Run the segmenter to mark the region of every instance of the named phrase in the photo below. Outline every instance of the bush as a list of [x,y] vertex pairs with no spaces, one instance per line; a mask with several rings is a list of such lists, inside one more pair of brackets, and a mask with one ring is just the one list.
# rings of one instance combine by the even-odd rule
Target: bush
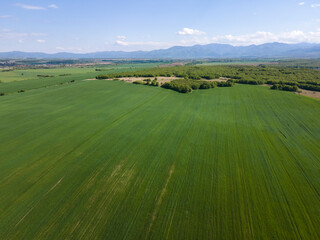
[[18,91],[18,93],[22,93],[26,91],[22,89]]
[[320,86],[318,85],[304,84],[299,84],[299,87],[302,89],[313,91],[320,91]]
[[61,74],[58,76],[69,76],[73,74],[71,74]]
[[192,92],[192,88],[190,86],[186,85],[182,85],[178,87],[178,91],[182,93],[188,93]]
[[211,88],[211,84],[208,82],[203,82],[200,86],[199,88],[202,89],[210,89]]
[[233,82],[229,81],[225,82],[217,82],[217,86],[220,87],[231,87],[235,84]]
[[99,75],[95,77],[97,78],[95,79],[107,79],[112,78],[107,75]]
[[151,82],[150,86],[159,86],[159,81],[158,83],[156,79],[155,79]]
[[258,85],[263,84],[263,81],[255,80],[248,80],[240,79],[235,81],[237,82],[235,83],[243,84]]
[[0,93],[0,96],[4,96],[6,94],[4,93]]
[[72,83],[76,81],[74,80],[69,81]]
[[147,85],[150,85],[151,81],[151,79],[146,79],[142,81],[146,82]]
[[133,84],[136,84],[145,85],[146,83],[140,80],[136,80],[138,81],[134,81]]
[[54,77],[54,75],[37,75],[37,77]]
[[274,84],[271,88],[271,89],[276,90],[289,91],[294,92],[298,91],[298,88],[295,84],[294,86],[281,84]]

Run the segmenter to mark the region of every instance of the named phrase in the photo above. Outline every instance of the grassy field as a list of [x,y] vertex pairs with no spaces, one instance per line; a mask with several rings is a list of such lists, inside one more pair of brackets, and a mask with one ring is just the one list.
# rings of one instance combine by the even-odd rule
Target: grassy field
[[287,92],[274,91],[262,86],[240,85],[230,88],[219,88],[183,94],[156,87],[141,86],[115,81],[80,81],[73,83],[8,95],[0,98],[0,239],[320,239],[320,101],[300,96]]
[[[0,93],[11,94],[9,93],[14,93],[20,90],[28,90],[41,88],[55,85],[62,84],[70,83],[70,81],[81,81],[85,79],[89,79],[94,78],[99,74],[107,74],[116,73],[124,71],[133,71],[145,69],[158,66],[161,63],[134,63],[132,64],[106,65],[102,66],[80,67],[66,67],[46,69],[15,69],[12,71],[4,71],[0,70]],[[37,75],[48,75],[52,77],[40,77]],[[97,68],[101,71],[96,71]]]

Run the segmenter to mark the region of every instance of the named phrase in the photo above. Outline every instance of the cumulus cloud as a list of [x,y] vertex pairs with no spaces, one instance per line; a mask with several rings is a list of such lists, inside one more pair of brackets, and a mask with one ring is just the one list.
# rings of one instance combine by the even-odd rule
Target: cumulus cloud
[[202,35],[206,33],[195,29],[187,28],[183,28],[182,30],[177,33],[180,35]]
[[225,43],[235,45],[242,45],[261,44],[271,42],[294,43],[306,42],[313,43],[320,43],[320,33],[319,29],[314,32],[304,32],[299,30],[295,30],[290,32],[284,32],[276,34],[277,33],[265,32],[261,31],[250,34],[240,35],[225,35],[213,37],[211,40],[217,43]]
[[117,36],[117,39],[123,41],[126,39],[126,36],[119,35],[121,36]]
[[167,45],[168,45],[168,43],[162,42],[146,41],[145,43],[144,41],[138,42],[134,42],[118,40],[116,41],[116,45],[125,46],[148,46],[161,47]]
[[64,47],[58,46],[54,48],[57,50],[58,50],[58,52],[64,51],[69,52],[71,52],[84,53],[84,49],[77,47],[66,47],[66,48]]
[[38,43],[45,43],[47,41],[40,39],[36,40]]
[[47,7],[57,9],[59,7],[57,5],[53,4],[52,4]]
[[311,6],[312,8],[316,8],[320,7],[320,4],[312,4]]
[[45,10],[45,8],[40,6],[27,5],[25,4],[17,3],[15,4],[14,5],[14,6],[29,10]]
[[129,43],[124,41],[118,40],[116,42],[117,45],[126,46],[130,45],[129,44]]
[[305,5],[305,2],[300,2],[298,5],[302,6]]

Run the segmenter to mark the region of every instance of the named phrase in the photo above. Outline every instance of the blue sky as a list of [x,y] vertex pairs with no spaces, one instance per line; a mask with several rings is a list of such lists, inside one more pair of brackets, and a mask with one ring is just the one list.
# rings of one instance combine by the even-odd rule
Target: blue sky
[[266,1],[240,0],[160,0],[92,0],[88,1],[80,0],[75,1],[67,0],[0,0],[0,52],[17,50],[22,51],[38,51],[51,53],[64,51],[71,52],[85,52],[119,50],[127,51],[166,48],[177,45],[186,46],[198,44],[219,43],[226,43],[234,45],[247,45],[278,41],[279,42],[294,43],[301,42],[320,43],[320,0],[301,1],[289,0],[272,0]]

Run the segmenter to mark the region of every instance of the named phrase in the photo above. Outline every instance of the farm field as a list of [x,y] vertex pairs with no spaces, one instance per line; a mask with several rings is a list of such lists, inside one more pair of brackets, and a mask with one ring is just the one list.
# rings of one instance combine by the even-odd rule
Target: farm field
[[[0,97],[0,239],[320,239],[320,101],[291,93],[271,90],[267,87],[238,84],[234,87],[197,90],[190,94],[184,94],[157,87],[136,85],[118,81],[77,81],[72,84],[56,85],[28,91],[20,94],[15,93]],[[79,80],[90,75],[79,73]]]
[[116,73],[124,71],[133,71],[145,69],[158,66],[161,63],[132,63],[134,64],[124,63],[126,64],[84,67],[64,67],[44,69],[35,68],[23,69],[15,69],[12,71],[0,70],[0,93],[10,94],[16,92],[20,90],[29,90],[52,86],[60,84],[66,84],[71,82],[69,81],[81,81],[85,79],[95,78],[96,75],[101,74],[109,74]]

